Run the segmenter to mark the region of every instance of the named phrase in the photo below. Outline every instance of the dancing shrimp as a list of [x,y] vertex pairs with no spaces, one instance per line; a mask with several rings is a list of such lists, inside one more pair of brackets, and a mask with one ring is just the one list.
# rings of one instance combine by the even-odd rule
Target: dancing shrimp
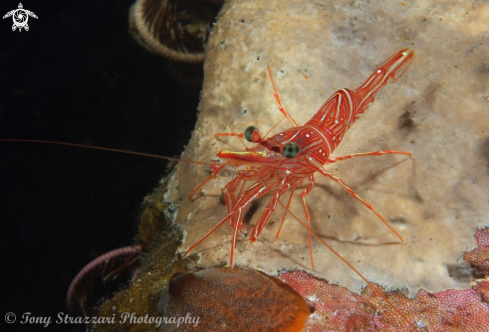
[[[306,203],[306,198],[314,186],[314,174],[317,172],[339,184],[352,196],[368,208],[402,241],[402,237],[371,205],[356,194],[344,181],[327,171],[323,166],[329,164],[352,158],[390,154],[412,155],[407,152],[389,150],[350,154],[334,158],[329,157],[340,143],[348,129],[365,111],[374,100],[377,93],[390,82],[395,82],[406,70],[410,64],[414,55],[414,50],[405,49],[398,52],[379,65],[368,79],[355,90],[343,89],[336,92],[324,103],[313,117],[300,127],[285,110],[277,93],[269,66],[268,71],[279,111],[292,123],[293,127],[270,137],[264,138],[256,127],[250,126],[243,134],[229,133],[216,134],[216,136],[226,135],[244,137],[248,142],[256,143],[255,147],[240,151],[225,150],[218,152],[217,156],[227,161],[218,165],[214,162],[195,161],[166,157],[145,153],[137,153],[114,149],[90,146],[89,148],[135,154],[197,164],[210,165],[214,169],[213,173],[198,186],[194,190],[189,196],[190,198],[209,181],[215,177],[226,167],[237,167],[236,176],[224,187],[223,192],[227,208],[227,215],[188,249],[182,257],[185,257],[219,227],[230,221],[233,230],[230,259],[230,266],[234,266],[234,252],[236,248],[238,232],[244,230],[243,223],[244,210],[255,200],[267,193],[271,193],[268,203],[252,229],[249,239],[249,245],[255,242],[271,217],[278,203],[286,209],[276,236],[277,239],[287,215],[291,216],[307,229],[311,264],[314,269],[311,241],[311,236],[315,237],[347,265],[399,314],[415,330],[414,326],[383,294],[346,260],[310,229],[310,217]],[[308,180],[308,184],[300,195],[306,218],[305,223],[288,210],[294,191]],[[34,140],[0,140],[48,143],[85,147],[79,144]],[[291,191],[287,204],[283,204],[279,198]],[[247,182],[253,183],[243,191]]]
[[[267,193],[271,193],[268,203],[256,222],[249,237],[249,245],[256,241],[279,203],[286,209],[275,239],[279,234],[288,213],[307,229],[311,264],[314,269],[311,240],[312,234],[367,283],[381,297],[415,330],[416,328],[389,300],[346,260],[310,229],[310,217],[306,203],[306,197],[314,186],[314,174],[317,172],[339,184],[352,196],[368,208],[403,242],[401,235],[367,202],[358,195],[342,180],[324,169],[323,165],[358,157],[398,154],[412,156],[409,152],[388,150],[351,154],[333,158],[329,155],[338,147],[348,129],[365,111],[374,100],[377,93],[390,81],[394,82],[403,74],[410,64],[414,55],[414,50],[404,49],[393,55],[378,66],[366,81],[355,90],[343,89],[336,92],[323,104],[315,115],[302,126],[298,126],[282,105],[269,67],[268,70],[278,108],[294,127],[264,139],[257,128],[253,126],[247,128],[244,134],[224,133],[215,136],[227,135],[242,137],[257,145],[244,151],[222,150],[217,155],[227,161],[224,165],[214,168],[214,172],[189,195],[189,199],[207,182],[219,174],[221,170],[227,166],[237,167],[236,176],[225,186],[223,191],[227,208],[227,215],[188,249],[182,257],[187,256],[190,252],[218,228],[229,220],[233,229],[230,259],[230,266],[233,267],[234,252],[236,247],[238,232],[243,229],[243,212],[253,201]],[[295,189],[303,184],[306,179],[309,183],[300,195],[307,223],[304,223],[288,209]],[[291,193],[286,206],[279,199],[290,190]],[[253,182],[243,193],[246,182]]]
[[[375,213],[390,230],[403,242],[401,235],[367,202],[358,195],[342,180],[324,169],[323,165],[333,163],[351,158],[389,154],[399,154],[411,156],[411,153],[391,150],[351,154],[334,158],[329,155],[337,148],[346,132],[374,100],[376,94],[390,81],[396,81],[405,71],[411,62],[415,51],[408,49],[404,49],[391,56],[376,68],[374,72],[361,86],[354,90],[344,89],[338,91],[325,102],[314,116],[302,126],[298,126],[282,105],[269,68],[268,72],[279,109],[294,127],[264,139],[257,128],[253,126],[247,128],[244,134],[228,133],[217,134],[244,137],[250,142],[257,143],[255,147],[241,151],[220,151],[217,155],[227,161],[223,166],[217,167],[209,177],[191,193],[190,197],[208,181],[217,175],[226,166],[248,166],[238,170],[235,177],[223,189],[228,214],[185,252],[184,257],[229,219],[233,230],[230,260],[230,264],[232,268],[238,232],[243,229],[243,212],[249,204],[270,191],[271,195],[267,205],[259,217],[251,232],[249,239],[249,245],[256,241],[278,204],[283,205],[279,199],[290,190],[291,192],[276,238],[279,234],[287,214],[291,215],[300,222],[288,209],[294,190],[307,180],[309,184],[300,195],[307,222],[309,249],[312,267],[314,268],[311,243],[310,217],[306,203],[306,197],[314,186],[314,175],[317,171],[324,176],[342,185],[347,192]],[[241,195],[241,191],[246,182],[253,182]]]

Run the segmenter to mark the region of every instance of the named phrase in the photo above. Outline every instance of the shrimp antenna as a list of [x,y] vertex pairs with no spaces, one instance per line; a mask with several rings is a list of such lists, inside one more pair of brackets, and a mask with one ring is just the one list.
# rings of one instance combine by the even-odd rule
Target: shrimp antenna
[[276,89],[272,75],[270,68],[270,66],[267,66],[268,71],[272,86],[274,93],[275,98],[278,105],[279,110],[283,113],[290,122],[296,127],[298,126],[296,123],[285,110],[281,103],[279,96]]
[[160,159],[164,159],[168,160],[195,164],[215,166],[230,165],[228,164],[217,163],[198,161],[182,159],[171,157],[158,155],[154,154],[130,151],[119,149],[94,146],[80,144],[55,141],[43,140],[17,139],[0,139],[0,142],[23,142],[38,143],[51,144],[71,146],[78,147],[86,148],[98,150],[109,151],[128,154],[152,157]]
[[231,129],[232,133],[232,135],[238,137],[241,143],[245,148],[246,149],[248,148],[242,139],[233,129],[227,119],[222,109],[220,109],[221,112],[225,122],[227,126]]
[[267,132],[263,138],[263,140],[268,137],[268,136],[281,122],[285,119],[281,119],[280,121],[276,123],[273,127],[270,128],[268,132]]

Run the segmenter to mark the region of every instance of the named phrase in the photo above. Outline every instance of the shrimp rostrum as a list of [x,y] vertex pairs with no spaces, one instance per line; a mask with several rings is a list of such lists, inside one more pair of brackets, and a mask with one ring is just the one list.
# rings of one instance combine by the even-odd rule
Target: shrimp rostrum
[[[248,141],[257,144],[252,148],[247,148],[243,151],[221,150],[217,155],[227,162],[221,166],[216,167],[213,173],[193,191],[190,197],[206,182],[214,177],[226,166],[247,166],[238,168],[233,179],[223,188],[227,209],[227,215],[187,250],[185,256],[223,224],[230,221],[233,230],[230,259],[230,266],[232,267],[238,234],[243,228],[244,211],[253,201],[267,193],[271,194],[268,203],[256,222],[249,237],[250,246],[258,238],[278,204],[284,205],[285,210],[277,237],[287,214],[292,214],[288,209],[294,190],[308,180],[308,185],[300,194],[307,224],[309,247],[312,267],[314,268],[311,245],[311,234],[323,241],[310,230],[310,217],[305,199],[314,186],[314,174],[317,172],[343,186],[346,191],[372,211],[402,242],[402,237],[394,229],[371,205],[356,194],[347,184],[324,168],[325,165],[352,158],[368,156],[378,156],[386,154],[399,154],[411,156],[411,153],[391,150],[351,154],[334,158],[329,157],[342,140],[348,129],[365,111],[374,100],[377,93],[390,82],[395,82],[405,71],[411,62],[415,52],[409,49],[405,49],[398,52],[379,65],[368,79],[355,90],[343,89],[336,92],[324,103],[316,114],[302,126],[298,126],[282,106],[268,66],[268,71],[279,110],[284,114],[293,125],[293,127],[270,137],[263,138],[257,128],[253,126],[246,129],[245,134],[225,133],[220,135],[244,136]],[[280,200],[290,189],[291,193],[286,207]],[[252,184],[244,190],[246,182]]]

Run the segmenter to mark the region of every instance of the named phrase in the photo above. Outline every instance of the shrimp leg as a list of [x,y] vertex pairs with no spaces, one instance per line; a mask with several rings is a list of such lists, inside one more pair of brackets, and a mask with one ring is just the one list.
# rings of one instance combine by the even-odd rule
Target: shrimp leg
[[316,163],[315,163],[317,170],[318,171],[323,175],[340,184],[346,189],[351,196],[355,198],[376,214],[379,219],[381,219],[384,224],[403,242],[403,239],[400,234],[396,231],[394,229],[373,207],[373,206],[364,200],[349,187],[348,187],[344,181],[339,178],[328,172],[320,165]]
[[389,150],[385,150],[383,151],[378,151],[372,152],[360,153],[350,154],[338,157],[332,158],[328,158],[328,163],[333,163],[335,162],[353,158],[367,156],[378,156],[388,154],[399,154],[406,155],[410,157],[412,156],[412,154],[408,152],[398,151]]
[[282,218],[281,223],[278,230],[274,240],[274,242],[277,240],[284,223],[286,218],[289,207],[290,206],[291,200],[293,196],[294,190],[295,192],[295,188],[294,186],[291,190],[291,194],[290,194],[286,209],[285,210]]
[[[276,183],[271,185],[266,183],[262,177],[261,180],[264,184],[265,189],[272,190],[270,198],[267,205],[264,210],[261,214],[253,229],[249,240],[250,244],[249,243],[248,248],[254,243],[266,224],[269,220],[276,207],[277,203],[281,196],[285,194],[294,185],[290,183]],[[269,188],[276,188],[274,190]]]
[[314,177],[315,176],[311,175],[309,177],[309,181],[310,183],[306,189],[300,194],[303,205],[306,217],[308,230],[308,241],[310,254],[312,269],[314,269],[314,264],[313,259],[312,248],[310,228],[310,217],[305,200],[306,195],[308,195],[310,191],[311,191],[314,185]]
[[209,176],[201,183],[189,194],[188,198],[191,202],[193,199],[193,197],[196,193],[199,190],[209,181],[215,177],[223,168],[227,166],[228,165],[224,165],[216,168],[210,176]]

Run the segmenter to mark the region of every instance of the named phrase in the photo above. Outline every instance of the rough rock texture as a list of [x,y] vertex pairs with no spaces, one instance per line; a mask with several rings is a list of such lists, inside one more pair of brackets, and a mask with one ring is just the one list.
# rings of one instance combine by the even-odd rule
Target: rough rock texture
[[[397,2],[258,0],[235,0],[226,4],[209,40],[199,120],[183,158],[197,160],[223,149],[243,150],[241,143],[234,137],[216,139],[212,134],[229,131],[221,110],[235,131],[242,131],[250,125],[257,125],[264,134],[283,118],[277,108],[266,70],[267,64],[271,67],[283,105],[300,125],[308,120],[334,91],[346,87],[354,89],[371,74],[375,66],[399,50],[408,47],[416,49],[414,61],[400,80],[385,87],[363,117],[354,124],[332,156],[389,149],[413,152],[413,158],[393,155],[352,159],[325,168],[341,178],[383,215],[404,238],[403,244],[367,209],[336,184],[316,176],[316,185],[307,198],[313,229],[370,280],[390,288],[407,287],[412,295],[422,288],[431,293],[451,288],[462,289],[469,287],[470,274],[466,267],[457,263],[463,252],[476,246],[473,236],[475,229],[488,223],[489,207],[489,59],[489,3],[480,1],[470,3],[426,1]],[[187,231],[182,251],[189,247],[226,215],[226,208],[219,196],[222,188],[233,174],[231,169],[217,181],[209,181],[192,202],[187,199],[188,194],[210,174],[208,168],[197,166],[173,183],[173,190],[165,198],[180,203],[176,223]],[[310,269],[306,231],[291,218],[287,219],[278,241],[272,244],[283,210],[279,207],[255,245],[246,251],[247,241],[239,241],[235,262],[240,265],[257,268],[272,274],[282,268]],[[357,291],[364,284],[355,274],[314,239],[315,275]],[[194,250],[202,254],[202,263],[210,265],[229,260],[229,226],[223,226]],[[252,206],[245,219],[250,230],[266,201],[261,200]],[[304,219],[298,190],[290,209]],[[275,133],[291,126],[286,120],[275,129]],[[180,163],[177,176],[190,167]]]
[[[306,322],[304,330],[309,332],[338,331],[384,331],[409,332],[413,329],[396,313],[368,286],[361,295],[353,293],[341,286],[328,284],[328,282],[301,271],[280,273],[279,278],[289,284],[305,298],[315,310]],[[423,290],[419,291],[415,298],[409,299],[399,292],[385,292],[384,294],[406,317],[410,321],[422,331],[459,331],[476,332],[489,330],[489,303],[483,298],[486,291],[488,281],[485,281],[473,290],[449,290],[437,293],[429,293]]]

